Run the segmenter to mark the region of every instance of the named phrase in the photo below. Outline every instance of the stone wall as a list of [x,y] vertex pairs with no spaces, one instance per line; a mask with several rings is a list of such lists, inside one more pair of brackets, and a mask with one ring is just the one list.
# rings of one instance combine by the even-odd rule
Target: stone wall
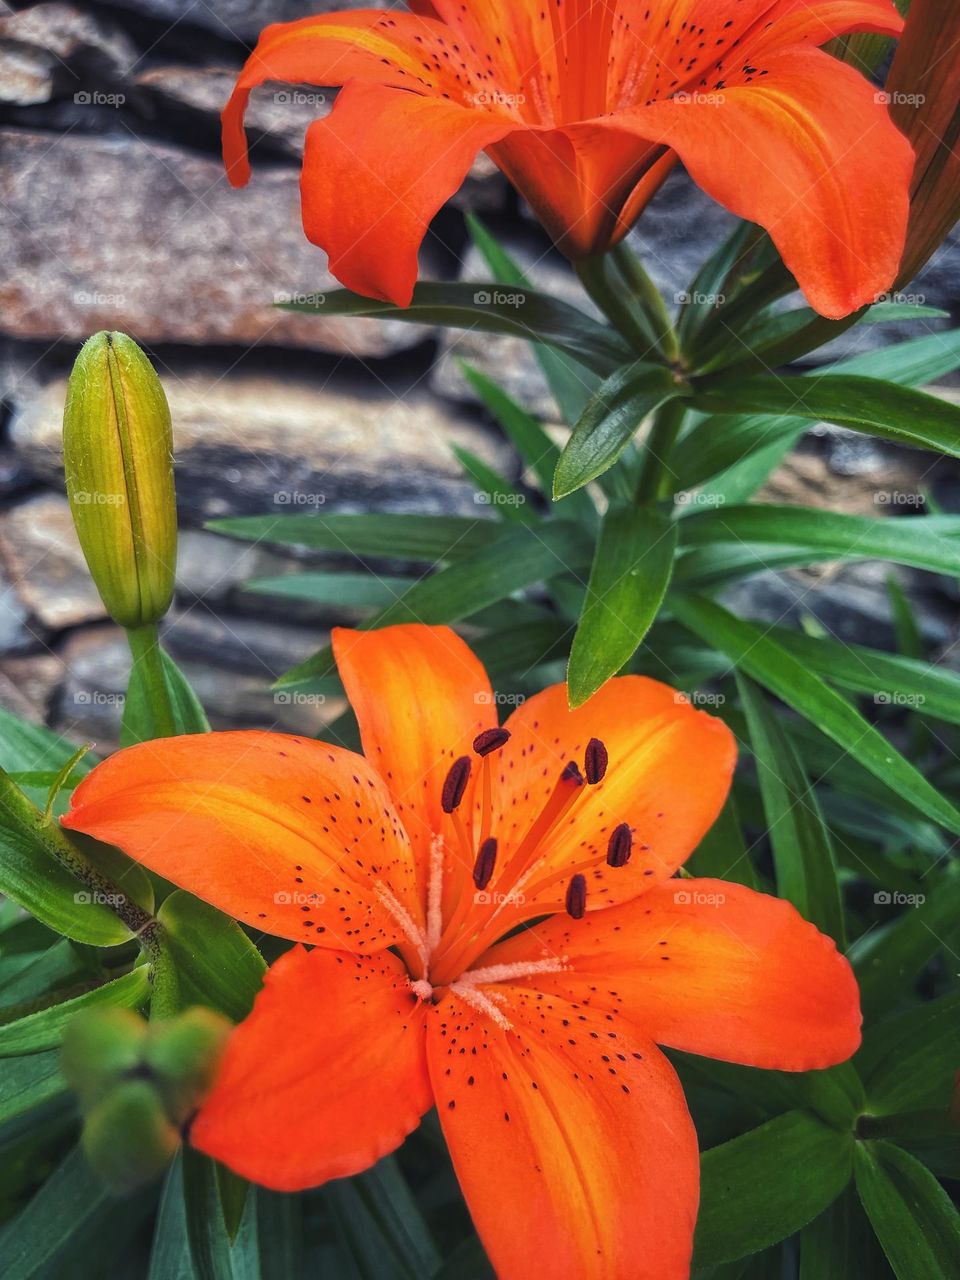
[[[274,309],[277,299],[333,288],[323,257],[301,234],[298,213],[298,157],[305,124],[333,104],[330,91],[266,87],[255,96],[250,117],[255,179],[243,193],[230,191],[220,166],[218,112],[261,25],[339,6],[320,0],[145,0],[7,5],[0,0],[0,396],[0,704],[108,747],[114,740],[128,656],[88,582],[63,497],[59,434],[66,375],[81,340],[102,327],[126,330],[148,349],[166,382],[175,422],[182,541],[177,602],[167,629],[168,645],[193,678],[217,725],[262,724],[312,730],[336,708],[275,700],[269,680],[320,645],[331,622],[351,619],[243,591],[250,577],[296,572],[306,558],[262,546],[237,546],[202,529],[209,517],[306,509],[485,513],[450,450],[457,443],[516,477],[518,462],[471,396],[458,360],[477,362],[549,422],[557,412],[524,343],[474,334],[451,335],[400,323],[296,316]],[[479,211],[543,286],[587,306],[571,275],[497,171],[481,158],[464,189],[438,217],[423,252],[423,273],[437,279],[483,278],[485,271],[468,244],[462,209]],[[877,488],[935,483],[956,499],[954,471],[825,430],[776,478],[777,493],[792,500],[874,512]],[[676,173],[645,216],[634,240],[667,295],[679,292],[732,221]],[[828,621],[876,642],[886,615],[882,575],[870,568],[772,576],[751,585],[749,605],[773,614],[818,609]],[[960,306],[960,244],[947,245],[914,288],[936,306]],[[934,649],[950,648],[955,604],[949,587],[922,581],[925,628]],[[843,342],[843,352],[925,331],[915,325],[864,329]]]

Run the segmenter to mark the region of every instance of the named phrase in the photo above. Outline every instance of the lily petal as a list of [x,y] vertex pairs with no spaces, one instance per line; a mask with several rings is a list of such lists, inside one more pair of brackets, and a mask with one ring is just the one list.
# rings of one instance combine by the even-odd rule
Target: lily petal
[[799,43],[821,46],[831,39],[853,32],[871,32],[896,36],[902,32],[905,23],[892,0],[781,0],[772,7],[755,42],[748,45],[748,52],[768,52]]
[[519,128],[517,121],[497,112],[358,80],[350,82],[341,92],[329,117],[315,122],[307,130],[301,186],[304,227],[308,238],[327,252],[331,273],[352,290],[405,307],[410,303],[417,277],[419,249],[434,215],[463,182],[479,152]]
[[793,1071],[821,1069],[846,1061],[859,1047],[861,1021],[858,986],[848,961],[838,952],[835,943],[802,918],[791,904],[735,884],[703,878],[663,883],[639,900],[574,921],[555,918],[490,950],[478,965],[530,964],[563,955],[572,973],[538,975],[527,980],[544,994],[578,989],[593,1009],[621,1010],[655,1042],[701,1055],[755,1067]]
[[[493,693],[484,668],[462,639],[448,627],[404,625],[373,631],[333,630],[332,640],[337,666],[359,724],[365,755],[384,778],[413,845],[422,888],[428,884],[433,837],[443,835],[449,852],[458,847],[454,832],[441,804],[444,781],[454,760],[470,753],[474,737],[497,723]],[[456,863],[457,879],[465,879],[473,869],[472,861],[468,867]]]
[[231,185],[244,186],[251,176],[243,120],[251,91],[269,80],[337,87],[354,78],[420,93],[438,95],[448,94],[459,100],[479,84],[482,67],[469,64],[462,51],[454,50],[449,29],[437,21],[413,15],[372,9],[324,14],[266,27],[239,77],[229,101],[222,114],[224,159]]
[[472,1217],[496,1271],[505,1280],[541,1274],[553,1280],[617,1280],[687,1280],[698,1199],[699,1168],[696,1136],[679,1082],[665,1057],[620,1016],[613,1021],[559,995],[547,997],[507,984],[482,989],[511,1027],[507,1030],[453,993],[429,1018],[427,1042],[429,1069],[444,1135]]
[[675,149],[696,183],[732,212],[766,228],[811,305],[824,316],[840,318],[872,301],[894,281],[903,253],[909,209],[908,188],[915,157],[909,144],[893,125],[881,97],[858,72],[815,48],[797,47],[766,54],[709,88],[569,129],[584,132],[583,145],[602,145],[590,132],[625,131]]
[[379,950],[406,939],[397,917],[385,904],[385,896],[401,904],[415,921],[420,914],[411,847],[384,784],[361,756],[311,740],[257,731],[203,734],[145,743],[120,752],[99,765],[77,788],[63,825],[115,845],[147,867],[255,928],[297,941],[361,951]]
[[[693,851],[716,818],[728,793],[736,757],[736,743],[723,721],[693,707],[674,689],[642,676],[613,678],[581,708],[570,710],[565,686],[556,685],[528,699],[504,723],[512,737],[497,758],[492,831],[501,844],[501,869],[542,810],[564,767],[572,761],[582,766],[587,743],[594,737],[604,742],[610,763],[600,784],[581,787],[566,818],[528,855],[523,914],[528,917],[563,908],[568,878],[575,870],[586,873],[588,910],[624,901],[648,890],[655,881],[672,875]],[[633,849],[629,864],[613,870],[606,862],[610,837],[622,823],[631,827]],[[553,876],[553,885],[537,893],[536,884]],[[513,887],[495,879],[490,889],[506,891]]]
[[389,952],[368,959],[338,952],[295,947],[272,966],[250,1016],[232,1033],[216,1085],[191,1126],[191,1143],[241,1175],[279,1191],[295,1191],[362,1171],[399,1146],[434,1102],[426,1068],[423,1007],[414,998],[401,961]]

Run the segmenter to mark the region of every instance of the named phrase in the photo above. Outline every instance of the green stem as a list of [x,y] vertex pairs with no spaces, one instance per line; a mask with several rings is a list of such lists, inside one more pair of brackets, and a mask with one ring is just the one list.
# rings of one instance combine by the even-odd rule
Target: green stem
[[129,629],[126,633],[135,667],[141,678],[150,714],[151,738],[163,738],[177,736],[176,719],[166,678],[156,624],[151,623],[138,628]]
[[637,485],[636,500],[641,504],[654,501],[668,494],[669,488],[667,480],[670,459],[686,413],[686,404],[679,398],[667,402],[656,412],[646,444],[640,477]]
[[588,295],[619,333],[626,339],[633,349],[645,354],[658,345],[653,329],[647,327],[645,315],[639,313],[624,300],[626,295],[609,277],[606,255],[579,260],[575,265],[578,276]]
[[646,315],[663,357],[671,364],[677,364],[681,357],[679,341],[662,295],[643,266],[638,256],[621,242],[610,251],[610,256],[631,292]]

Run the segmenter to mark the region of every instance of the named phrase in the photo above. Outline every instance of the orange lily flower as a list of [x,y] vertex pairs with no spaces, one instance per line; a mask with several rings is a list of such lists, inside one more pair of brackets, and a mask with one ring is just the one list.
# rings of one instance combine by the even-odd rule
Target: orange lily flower
[[241,187],[250,177],[243,118],[251,89],[278,80],[344,87],[331,114],[307,129],[302,181],[305,234],[328,253],[332,273],[360,294],[407,306],[417,277],[417,254],[431,219],[463,182],[478,152],[485,150],[526,198],[561,250],[572,260],[602,252],[623,238],[679,157],[700,187],[734,213],[767,229],[812,306],[827,317],[842,318],[890,287],[903,254],[913,153],[865,77],[816,47],[856,29],[896,35],[904,25],[891,0],[552,0],[510,0],[414,0],[412,14],[357,9],[266,27],[223,114],[225,162],[231,183]]
[[217,1084],[192,1125],[191,1142],[244,1176],[288,1192],[361,1171],[398,1146],[435,1104],[469,1207],[498,1275],[676,1280],[688,1274],[698,1198],[698,1143],[677,1077],[658,1044],[761,1067],[801,1071],[845,1061],[859,1045],[859,993],[847,959],[788,903],[727,882],[673,877],[719,814],[737,754],[730,730],[662,684],[635,675],[612,680],[582,708],[569,710],[564,686],[554,686],[522,703],[498,728],[493,693],[479,661],[449,628],[408,625],[375,632],[335,631],[335,658],[361,727],[365,757],[316,741],[265,732],[231,732],[148,743],[118,753],[81,782],[64,825],[118,845],[139,861],[253,927],[299,943],[272,966],[251,1016],[234,1031]]

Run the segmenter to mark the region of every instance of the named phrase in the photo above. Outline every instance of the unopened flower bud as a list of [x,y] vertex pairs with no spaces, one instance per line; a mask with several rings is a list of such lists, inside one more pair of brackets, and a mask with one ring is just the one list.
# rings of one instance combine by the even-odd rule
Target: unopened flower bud
[[182,1125],[194,1112],[212,1087],[232,1025],[227,1018],[207,1008],[195,1007],[174,1018],[151,1024],[144,1050],[144,1063],[164,1100],[169,1117],[175,1124]]
[[122,1080],[138,1070],[141,1064],[148,1029],[145,1020],[131,1010],[113,1007],[90,1010],[74,1018],[67,1027],[62,1046],[61,1065],[64,1078],[77,1095],[83,1112],[89,1112]]
[[90,572],[111,618],[129,630],[158,622],[169,606],[174,588],[177,535],[170,412],[160,380],[142,350],[124,334],[101,332],[86,341],[70,376],[64,419],[64,457],[68,496],[76,529]]
[[119,1084],[87,1116],[81,1142],[84,1153],[94,1171],[110,1189],[120,1193],[133,1191],[158,1177],[174,1158],[181,1142],[180,1131],[169,1121],[161,1097],[149,1080],[132,1079]]

